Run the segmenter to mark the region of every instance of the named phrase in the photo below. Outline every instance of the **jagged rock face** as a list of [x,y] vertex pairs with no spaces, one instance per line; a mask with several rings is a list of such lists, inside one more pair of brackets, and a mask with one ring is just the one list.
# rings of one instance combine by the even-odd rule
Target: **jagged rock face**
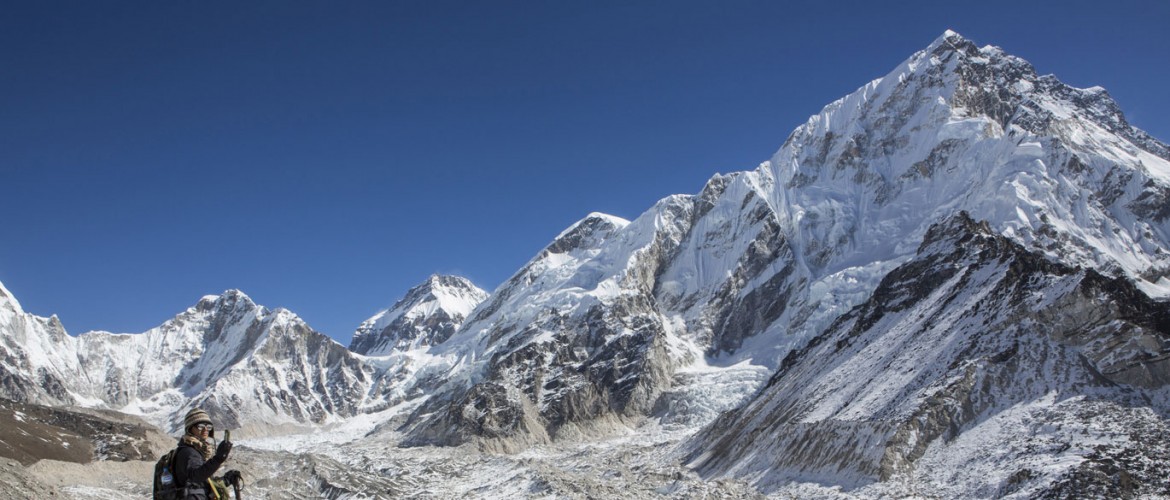
[[[574,435],[597,423],[645,416],[652,411],[661,392],[670,387],[675,368],[692,361],[696,351],[678,343],[681,336],[702,351],[734,350],[742,340],[782,314],[786,295],[770,293],[799,281],[775,270],[791,268],[791,258],[753,173],[715,178],[700,195],[668,197],[633,223],[596,213],[567,230],[485,302],[445,348],[466,362],[457,362],[441,397],[419,410],[419,415],[432,415],[413,426],[411,444],[453,444],[476,438],[514,438],[522,443]],[[486,432],[483,423],[463,418],[470,407],[484,415],[505,414],[524,416],[523,424]],[[778,276],[754,291],[748,287],[759,275]],[[712,273],[697,275],[692,269],[710,269]],[[446,407],[443,401],[460,401]]]
[[[599,265],[598,261],[630,257],[631,247],[638,248],[642,242],[606,246],[620,234],[646,236],[621,231],[629,222],[600,214],[587,218],[565,232],[481,306],[456,337],[451,338],[439,351],[450,349],[459,361],[445,379],[452,380],[438,391],[445,394],[418,412],[429,417],[415,422],[410,444],[453,444],[476,438],[512,438],[524,442],[546,439],[557,434],[566,423],[592,420],[608,414],[640,414],[651,403],[654,371],[646,368],[658,362],[659,350],[650,347],[662,336],[661,321],[646,298],[650,285],[634,290],[616,284],[628,276]],[[492,415],[508,415],[522,419],[509,425],[492,424]],[[619,256],[600,254],[608,249]]]
[[777,214],[766,201],[766,192],[772,187],[770,179],[761,171],[717,177],[708,182],[703,191],[691,200],[694,207],[678,243],[660,264],[654,282],[654,296],[660,311],[682,323],[686,332],[694,336],[709,354],[736,351],[745,339],[761,332],[791,309],[797,311],[805,301],[808,272],[796,259],[788,237],[782,230]]
[[[1062,265],[1029,250],[962,215],[929,231],[916,258],[887,275],[870,299],[842,317],[804,349],[792,352],[759,395],[747,406],[726,414],[690,442],[692,464],[708,476],[753,476],[766,491],[790,480],[823,481],[852,488],[880,480],[944,472],[917,469],[929,452],[946,456],[939,443],[955,442],[984,423],[1055,394],[1062,400],[1085,398],[1102,402],[1102,411],[1114,415],[1124,407],[1158,394],[1141,395],[1140,388],[1166,388],[1165,371],[1170,364],[1170,306],[1150,300],[1128,281]],[[1013,487],[1020,491],[1045,491],[1070,471],[1056,469],[1017,479]],[[1107,456],[1126,446],[1092,437],[1061,437]],[[1153,483],[1132,486],[1143,492],[1160,486]],[[983,447],[1011,446],[1012,442],[985,442]],[[1070,402],[1059,410],[1066,413],[1078,407]],[[1168,450],[1154,450],[1151,455],[1166,458]],[[1003,478],[987,477],[990,488]],[[1149,425],[1165,428],[1155,417]]]
[[[448,344],[467,348],[454,356],[476,362],[457,363],[444,397],[419,411],[433,416],[412,428],[413,443],[455,444],[474,437],[497,438],[499,433],[481,433],[482,426],[459,418],[466,407],[480,408],[489,413],[513,413],[526,416],[524,424],[507,429],[504,435],[525,442],[575,435],[587,428],[649,415],[662,391],[670,387],[676,367],[692,362],[696,353],[734,350],[744,339],[781,315],[787,295],[772,291],[791,288],[798,280],[790,279],[791,257],[753,174],[738,174],[714,179],[700,195],[668,197],[633,223],[595,213],[564,232],[529,264],[495,292]],[[751,282],[764,274],[772,278],[754,290]],[[507,389],[500,398],[499,391],[482,391],[483,384]],[[441,407],[439,401],[466,401],[459,405]],[[690,270],[708,267],[715,272],[699,275]],[[484,394],[481,402],[470,394]]]
[[367,410],[385,407],[388,388],[377,385],[375,368],[360,360],[343,346],[312,329],[293,313],[282,309],[272,311],[256,305],[242,293],[230,292],[222,297],[207,297],[185,315],[177,318],[184,328],[193,328],[204,353],[183,367],[177,378],[185,396],[166,400],[179,408],[170,410],[169,428],[176,428],[189,408],[200,407],[208,411],[221,427],[244,428],[251,433],[285,432],[300,427],[323,424],[354,416]]
[[221,425],[230,428],[246,427],[265,429],[278,425],[322,424],[354,416],[381,404],[385,394],[375,388],[375,370],[354,356],[344,347],[310,328],[288,311],[278,311],[266,326],[249,328],[245,331],[259,330],[263,333],[242,363],[234,366],[184,409],[198,405],[209,412]]
[[376,356],[437,345],[449,339],[477,306],[487,298],[487,293],[463,277],[435,275],[409,291],[406,296],[389,309],[381,312],[363,323],[357,330],[350,344],[350,350],[365,355]]

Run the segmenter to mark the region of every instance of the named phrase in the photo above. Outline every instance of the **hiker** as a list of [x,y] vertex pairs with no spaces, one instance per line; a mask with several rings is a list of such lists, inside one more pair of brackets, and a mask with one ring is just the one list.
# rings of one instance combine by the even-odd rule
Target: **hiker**
[[[207,412],[196,408],[188,412],[184,420],[185,433],[180,439],[178,447],[175,452],[173,469],[175,482],[185,494],[179,498],[188,499],[208,499],[212,500],[228,498],[228,489],[222,478],[212,478],[213,474],[223,465],[233,446],[226,436],[217,446],[213,446],[214,428]],[[227,476],[239,477],[239,471],[229,471]]]

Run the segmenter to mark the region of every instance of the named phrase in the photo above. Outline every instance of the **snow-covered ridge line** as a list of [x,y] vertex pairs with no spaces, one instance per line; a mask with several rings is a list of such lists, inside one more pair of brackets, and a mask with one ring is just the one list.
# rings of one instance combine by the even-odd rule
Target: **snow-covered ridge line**
[[[140,334],[85,333],[75,337],[68,335],[59,322],[23,314],[11,301],[2,309],[8,321],[0,323],[4,352],[2,368],[7,381],[4,397],[32,402],[108,408],[142,416],[166,429],[172,427],[191,406],[204,406],[227,426],[251,428],[261,433],[314,425],[358,413],[362,404],[381,404],[378,391],[371,393],[373,369],[361,363],[341,345],[308,327],[297,315],[285,309],[267,310],[236,289],[205,297],[190,308],[156,328]],[[323,386],[316,380],[330,380]],[[313,387],[308,392],[297,387]]]

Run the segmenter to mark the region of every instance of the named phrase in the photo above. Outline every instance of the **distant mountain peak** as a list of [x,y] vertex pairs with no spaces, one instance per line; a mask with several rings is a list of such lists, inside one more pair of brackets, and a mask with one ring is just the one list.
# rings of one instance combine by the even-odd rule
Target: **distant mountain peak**
[[969,54],[973,51],[978,52],[979,49],[977,45],[957,32],[949,29],[934,40],[925,50],[926,53],[937,53],[941,51],[954,51]]
[[602,241],[616,230],[626,227],[630,222],[622,218],[598,212],[594,212],[574,224],[560,234],[546,249],[550,253],[556,254],[569,252],[575,249],[582,248],[594,245]]
[[[433,274],[428,277],[425,285],[430,287],[432,290],[445,288],[466,289],[474,289],[478,288],[468,279],[460,276],[452,275]],[[421,285],[415,288],[423,286]]]
[[241,291],[236,289],[229,289],[218,295],[207,295],[201,298],[194,308],[198,311],[226,313],[234,311],[239,312],[245,312],[264,308],[258,305],[247,295]]
[[477,306],[487,298],[488,294],[464,277],[433,274],[424,282],[410,289],[405,296],[388,309],[382,311],[360,324],[350,344],[350,351],[372,356],[389,354],[395,350],[404,350],[438,344],[450,337]]

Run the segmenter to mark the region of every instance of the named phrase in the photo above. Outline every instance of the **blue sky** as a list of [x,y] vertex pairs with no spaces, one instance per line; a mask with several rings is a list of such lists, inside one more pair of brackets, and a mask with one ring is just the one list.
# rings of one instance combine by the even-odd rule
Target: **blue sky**
[[72,335],[87,331],[141,332],[160,324],[207,295],[240,288],[261,305],[291,309],[317,329],[347,345],[355,327],[433,273],[462,274],[490,291],[510,276],[566,227],[594,210],[633,219],[667,194],[697,192],[713,173],[751,169],[771,155],[791,131],[826,104],[877,78],[950,28],[981,45],[996,45],[1074,86],[1108,88],[1132,122],[1163,141],[1170,139],[1170,2],[896,2],[765,2],[731,1],[360,2],[7,2],[0,26],[0,187],[5,215],[0,233],[0,279],[34,315],[57,314]]

